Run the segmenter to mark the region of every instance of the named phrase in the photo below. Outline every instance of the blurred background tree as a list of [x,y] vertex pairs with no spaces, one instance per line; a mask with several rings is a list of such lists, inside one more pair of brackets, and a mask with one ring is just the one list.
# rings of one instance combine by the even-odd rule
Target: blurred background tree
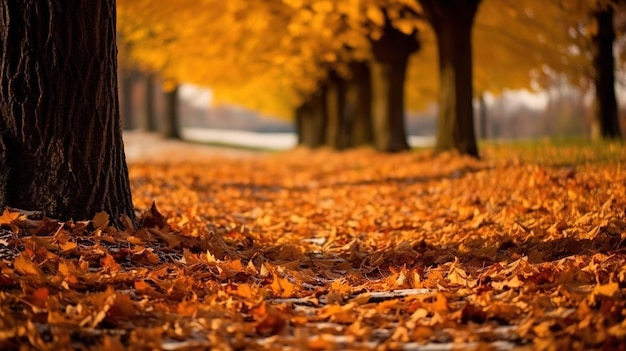
[[[508,128],[500,115],[486,112],[503,93],[523,89],[541,93],[564,84],[577,90],[586,99],[593,100],[596,108],[584,121],[572,120],[591,136],[601,138],[621,138],[615,83],[613,46],[621,48],[623,21],[622,2],[617,0],[563,0],[550,2],[501,0],[462,0],[446,1],[412,0],[276,0],[249,1],[187,0],[164,3],[151,0],[118,0],[118,20],[121,76],[128,75],[131,82],[157,74],[164,92],[173,91],[182,83],[206,87],[212,90],[215,103],[239,105],[262,114],[293,121],[299,144],[311,148],[324,146],[339,150],[368,144],[387,152],[408,150],[407,115],[427,109],[437,112],[436,148],[477,156],[475,125],[481,137],[494,136]],[[161,128],[168,131],[181,124],[172,117]],[[478,122],[474,117],[475,105],[479,107]],[[617,67],[621,68],[622,56],[618,56]],[[146,88],[147,96],[155,95]]]

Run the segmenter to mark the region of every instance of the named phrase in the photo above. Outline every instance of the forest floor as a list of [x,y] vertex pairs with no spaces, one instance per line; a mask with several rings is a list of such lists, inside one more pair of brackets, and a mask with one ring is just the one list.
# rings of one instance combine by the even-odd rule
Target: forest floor
[[174,143],[167,146],[157,140],[125,140],[138,226],[126,217],[123,231],[108,226],[108,216],[102,212],[89,221],[64,223],[20,210],[7,210],[0,218],[0,349],[215,350],[545,350],[626,350],[626,146],[618,144],[550,143],[482,145],[482,160],[424,150],[388,155],[365,149],[342,152],[297,150],[267,153],[219,149]]

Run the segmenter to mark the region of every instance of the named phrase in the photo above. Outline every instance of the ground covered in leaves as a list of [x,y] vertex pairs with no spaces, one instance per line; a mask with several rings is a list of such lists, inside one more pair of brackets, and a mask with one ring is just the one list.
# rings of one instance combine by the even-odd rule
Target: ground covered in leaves
[[446,154],[435,155],[426,150],[385,156],[366,149],[341,153],[299,150],[251,157],[211,158],[181,163],[170,161],[130,164],[130,173],[135,204],[140,215],[136,224],[126,218],[124,231],[107,226],[108,216],[99,213],[92,221],[63,223],[23,211],[8,210],[0,218],[0,349],[197,350],[303,350],[437,350],[458,349],[505,350],[626,349],[626,164],[626,149],[616,144],[597,149],[580,146],[531,148],[485,147],[482,161]]

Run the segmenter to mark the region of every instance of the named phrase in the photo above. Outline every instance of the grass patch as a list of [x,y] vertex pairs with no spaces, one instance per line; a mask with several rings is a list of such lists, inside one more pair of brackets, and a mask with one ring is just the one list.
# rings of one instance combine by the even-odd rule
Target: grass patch
[[626,158],[626,145],[621,141],[592,141],[580,138],[546,138],[537,140],[505,141],[486,141],[480,142],[481,155],[485,158],[499,160],[505,159],[518,161],[524,163],[540,164],[550,166],[567,166],[591,164],[601,164],[622,163]]

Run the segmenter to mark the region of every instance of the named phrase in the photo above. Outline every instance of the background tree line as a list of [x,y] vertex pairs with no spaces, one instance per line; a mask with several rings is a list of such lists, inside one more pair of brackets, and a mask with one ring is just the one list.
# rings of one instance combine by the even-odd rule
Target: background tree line
[[255,110],[292,119],[296,122],[300,144],[311,147],[327,146],[340,149],[369,144],[382,151],[406,151],[405,111],[422,108],[431,101],[438,100],[437,150],[454,150],[478,156],[475,138],[473,101],[485,93],[499,94],[505,89],[543,89],[555,80],[566,78],[570,84],[596,91],[596,111],[592,131],[593,138],[620,138],[615,94],[613,42],[622,35],[613,15],[621,12],[620,1],[598,0],[565,0],[553,2],[490,0],[475,1],[323,0],[272,1],[252,2],[241,0],[223,4],[217,1],[187,1],[166,6],[155,5],[152,1],[130,1],[120,0],[120,36],[127,50],[128,62],[163,75],[167,80],[188,82],[213,88],[219,101],[241,104]]

